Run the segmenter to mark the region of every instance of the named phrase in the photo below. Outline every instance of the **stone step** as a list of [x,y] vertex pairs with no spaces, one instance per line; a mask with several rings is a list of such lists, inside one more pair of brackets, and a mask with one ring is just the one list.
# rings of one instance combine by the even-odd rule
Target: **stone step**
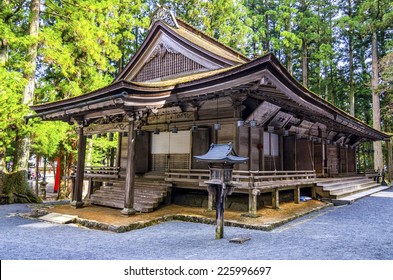
[[326,191],[330,192],[331,194],[344,192],[346,191],[350,192],[350,191],[365,187],[372,185],[373,186],[378,185],[376,182],[367,180],[368,181],[357,184],[346,184],[332,188],[322,188]]
[[322,186],[324,190],[331,190],[339,188],[342,186],[351,185],[356,185],[364,183],[370,182],[370,180],[366,178],[359,178],[357,179],[348,180],[340,181],[328,182],[318,183],[318,186]]
[[[169,184],[156,182],[135,182],[135,188],[146,189],[159,189],[165,191],[167,191],[173,185]],[[125,188],[125,182],[119,181],[117,182],[112,182],[112,185],[107,185],[102,187],[111,188]]]
[[[111,199],[124,199],[125,195],[124,192],[120,194],[121,193],[112,193],[110,192],[97,190],[91,197],[99,197]],[[137,199],[149,199],[153,201],[158,201],[163,200],[164,196],[159,195],[155,194],[145,193],[134,193],[134,197]]]
[[319,180],[317,184],[317,188],[321,188],[323,191],[319,190],[319,192],[322,196],[331,201],[335,200],[335,201],[348,196],[374,189],[379,187],[381,185],[370,179],[363,176],[356,176],[358,177],[336,178],[327,180],[323,179],[324,180]]
[[365,184],[360,186],[355,186],[351,188],[344,189],[336,191],[330,192],[330,194],[332,197],[332,198],[336,199],[350,195],[355,194],[359,192],[362,192],[369,189],[375,188],[380,186],[380,185],[374,182],[374,183]]
[[[136,201],[143,200],[150,200],[155,203],[158,202],[158,203],[164,201],[165,196],[157,194],[143,193],[134,193],[134,198]],[[93,198],[97,198],[98,197],[104,199],[110,199],[108,200],[115,199],[124,200],[125,195],[123,191],[123,193],[112,193],[104,191],[97,190],[91,197]]]
[[[163,195],[165,196],[167,194],[168,190],[153,189],[149,189],[135,188],[134,193],[148,194],[157,195]],[[107,192],[124,195],[125,191],[125,189],[123,188],[115,188],[101,187],[100,189],[95,191],[94,193]]]
[[[110,203],[117,205],[118,205],[118,208],[123,208],[124,206],[124,198],[118,199],[120,198],[115,199],[111,199],[109,200],[105,197],[97,196],[90,198],[90,203],[94,204],[98,204],[103,203],[101,204]],[[134,201],[134,205],[142,205],[146,208],[151,208],[153,209],[159,206],[159,202],[155,201],[152,201],[148,199],[140,199]]]
[[[134,199],[135,210],[141,212],[151,212],[162,203],[170,190],[171,184],[167,184],[167,183],[149,180],[139,180],[135,182]],[[124,207],[125,187],[125,181],[121,180],[105,183],[99,190],[97,190],[91,195],[90,202],[94,204],[122,209]]]
[[389,188],[389,187],[384,186],[380,186],[378,187],[370,188],[370,189],[354,194],[349,195],[341,197],[337,199],[332,199],[332,203],[337,206],[342,205],[346,205],[351,204],[357,200],[378,192],[383,191]]
[[[90,202],[90,203],[102,206],[105,206],[119,209],[123,209],[124,207],[124,200],[108,200],[92,199]],[[153,211],[155,207],[149,204],[147,204],[139,202],[135,202],[134,205],[134,209],[138,212],[146,213],[151,212]]]

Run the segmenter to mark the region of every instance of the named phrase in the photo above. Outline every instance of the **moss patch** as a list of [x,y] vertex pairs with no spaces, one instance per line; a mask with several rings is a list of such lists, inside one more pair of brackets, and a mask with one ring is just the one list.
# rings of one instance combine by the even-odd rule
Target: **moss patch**
[[37,197],[28,184],[27,179],[27,171],[17,171],[19,172],[8,173],[3,176],[2,184],[2,188],[1,192],[3,195],[8,197],[8,203],[40,203],[43,201]]

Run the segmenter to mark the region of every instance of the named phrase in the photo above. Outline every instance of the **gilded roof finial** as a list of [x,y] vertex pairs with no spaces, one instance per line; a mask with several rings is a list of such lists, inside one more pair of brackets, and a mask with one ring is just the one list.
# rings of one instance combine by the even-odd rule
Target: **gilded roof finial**
[[179,28],[178,24],[174,15],[172,11],[171,12],[171,7],[163,5],[163,6],[157,3],[157,8],[153,14],[151,18],[151,25],[158,21],[162,21],[169,25],[170,26],[177,28]]

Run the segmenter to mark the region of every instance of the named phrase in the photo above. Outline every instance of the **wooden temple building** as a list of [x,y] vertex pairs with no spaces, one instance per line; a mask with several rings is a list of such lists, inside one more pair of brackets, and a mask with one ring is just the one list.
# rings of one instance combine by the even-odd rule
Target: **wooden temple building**
[[[45,121],[60,120],[78,124],[79,141],[78,158],[71,203],[80,208],[84,203],[82,193],[84,180],[103,182],[101,187],[90,187],[86,198],[90,203],[122,209],[123,214],[151,211],[161,203],[185,199],[191,194],[207,197],[206,187],[203,183],[209,176],[206,163],[196,161],[194,157],[206,153],[212,143],[231,143],[238,155],[249,158],[248,162],[237,166],[233,173],[233,179],[236,186],[234,193],[249,206],[249,211],[255,211],[261,205],[279,206],[280,196],[287,195],[298,203],[302,194],[332,198],[343,196],[344,190],[335,188],[339,182],[346,182],[350,192],[373,187],[377,184],[365,176],[357,177],[356,147],[364,142],[377,141],[390,141],[389,135],[376,130],[332,105],[308,90],[294,79],[273,54],[267,54],[253,60],[222,44],[174,16],[170,11],[163,7],[154,13],[151,26],[146,38],[137,52],[110,85],[77,97],[30,107]],[[86,137],[93,134],[109,133],[120,133],[115,166],[103,167],[85,167]],[[266,199],[261,203],[260,199],[264,194]],[[206,207],[211,207],[211,198]]]

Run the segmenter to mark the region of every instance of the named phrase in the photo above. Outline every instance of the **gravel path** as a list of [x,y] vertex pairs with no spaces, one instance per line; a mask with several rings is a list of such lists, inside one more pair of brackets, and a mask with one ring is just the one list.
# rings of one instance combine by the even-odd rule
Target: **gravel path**
[[[370,196],[351,205],[338,207],[331,207],[296,220],[270,232],[225,227],[225,239],[215,240],[215,226],[182,222],[169,222],[138,230],[119,234],[115,233],[88,229],[74,225],[59,225],[23,218],[11,213],[31,212],[27,205],[0,205],[0,259],[52,259],[56,260],[77,259],[249,259],[264,259],[287,260],[294,259],[309,260],[313,259],[325,260],[393,259],[393,246],[392,242],[393,232],[393,197],[376,197]],[[236,237],[249,237],[252,239],[242,244],[229,243],[228,240]]]

